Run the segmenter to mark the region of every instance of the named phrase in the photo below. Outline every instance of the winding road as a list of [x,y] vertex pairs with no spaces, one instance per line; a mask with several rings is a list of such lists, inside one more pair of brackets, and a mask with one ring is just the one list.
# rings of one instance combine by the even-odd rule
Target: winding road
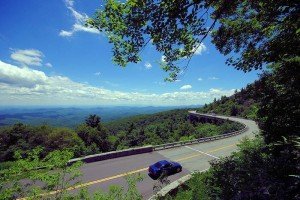
[[126,188],[126,182],[124,178],[127,174],[141,173],[144,176],[144,180],[138,184],[138,188],[144,199],[146,199],[153,195],[153,186],[156,181],[152,180],[147,174],[149,165],[159,160],[166,159],[176,161],[182,164],[184,170],[180,173],[169,177],[169,181],[173,181],[182,177],[187,174],[196,170],[202,171],[209,168],[209,162],[213,159],[218,159],[221,157],[230,155],[233,151],[237,150],[237,145],[242,138],[247,137],[251,138],[259,131],[258,127],[254,121],[245,119],[223,116],[216,116],[200,114],[190,110],[191,114],[227,119],[245,124],[248,128],[247,131],[239,135],[219,140],[174,148],[164,150],[154,151],[150,153],[146,153],[96,162],[83,165],[82,168],[83,175],[82,180],[83,183],[76,188],[87,186],[91,192],[97,189],[107,190],[110,185],[115,184],[120,185]]

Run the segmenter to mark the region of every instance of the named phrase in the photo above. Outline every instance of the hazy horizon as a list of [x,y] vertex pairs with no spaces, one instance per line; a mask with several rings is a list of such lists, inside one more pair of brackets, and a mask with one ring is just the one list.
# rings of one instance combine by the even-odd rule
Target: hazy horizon
[[84,121],[89,115],[94,114],[100,116],[102,122],[107,122],[117,120],[125,117],[129,117],[137,115],[146,114],[152,114],[160,112],[165,111],[176,109],[180,109],[197,108],[202,106],[197,106],[146,106],[142,107],[132,106],[111,106],[113,107],[104,106],[90,107],[92,106],[78,107],[10,107],[0,107],[0,126],[12,125],[16,123],[22,123],[32,125],[39,125],[46,124],[54,126],[75,127],[79,124],[84,123]]
[[51,108],[99,108],[103,107],[107,108],[122,107],[136,107],[140,108],[147,107],[171,107],[169,108],[178,107],[200,107],[204,105],[199,105],[195,104],[193,105],[153,105],[0,105],[0,109],[11,108]]

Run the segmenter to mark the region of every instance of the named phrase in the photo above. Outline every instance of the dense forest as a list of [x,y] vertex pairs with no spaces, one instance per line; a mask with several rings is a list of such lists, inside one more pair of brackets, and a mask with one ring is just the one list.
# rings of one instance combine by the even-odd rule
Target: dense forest
[[156,114],[135,116],[108,123],[102,123],[100,117],[96,115],[90,115],[85,122],[79,125],[75,129],[47,126],[49,125],[32,126],[19,123],[14,125],[0,128],[0,162],[13,160],[14,153],[19,150],[24,151],[31,150],[39,146],[43,148],[41,155],[44,156],[53,151],[67,149],[73,151],[75,157],[103,152],[123,149],[137,146],[152,145],[156,145],[164,143],[193,139],[221,134],[240,129],[242,125],[232,122],[225,122],[220,125],[208,123],[190,123],[188,117],[188,110],[179,110],[166,111]]
[[[219,134],[222,134],[241,129],[241,124],[233,122],[227,121],[219,125],[214,124],[210,123],[190,123],[188,115],[188,110],[174,110],[151,115],[138,116],[107,123],[106,126],[117,142],[115,144],[115,148],[121,148],[134,146],[151,144],[153,145],[165,143],[172,142],[195,139],[198,138],[212,136]],[[117,139],[121,139],[121,141],[117,141]]]
[[261,90],[261,86],[263,83],[263,79],[259,79],[243,88],[239,91],[235,91],[235,94],[229,97],[223,96],[219,99],[214,99],[213,103],[207,104],[206,104],[202,107],[198,109],[198,112],[209,113],[214,113],[229,116],[237,116],[250,119],[257,120],[257,116],[259,99]]

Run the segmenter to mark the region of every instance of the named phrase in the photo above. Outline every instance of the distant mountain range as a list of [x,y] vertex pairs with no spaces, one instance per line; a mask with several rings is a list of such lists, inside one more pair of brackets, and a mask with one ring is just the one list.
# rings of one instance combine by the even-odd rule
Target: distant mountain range
[[24,107],[0,108],[0,126],[11,125],[20,122],[26,124],[35,125],[46,124],[54,126],[62,126],[66,127],[75,128],[78,124],[83,123],[86,117],[91,114],[96,114],[100,116],[102,122],[107,122],[131,116],[143,114],[151,114],[159,112],[164,111],[181,108],[198,108],[201,106],[197,106],[181,106],[159,107],[150,106],[142,107],[121,106],[109,107],[43,107],[37,108],[31,107]]

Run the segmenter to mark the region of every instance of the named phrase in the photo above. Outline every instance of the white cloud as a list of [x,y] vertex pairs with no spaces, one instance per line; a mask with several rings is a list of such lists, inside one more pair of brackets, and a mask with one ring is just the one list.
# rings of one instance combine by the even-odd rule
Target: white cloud
[[59,34],[60,36],[65,37],[69,37],[73,35],[73,31],[69,31],[61,30]]
[[190,85],[184,85],[179,89],[182,90],[187,90],[192,88],[192,86]]
[[101,75],[101,72],[98,72],[94,73],[94,75],[99,76]]
[[[221,89],[216,88],[212,88],[208,91],[212,94],[214,94],[218,95],[219,93],[219,95],[224,93],[225,92]],[[228,94],[230,95],[234,93],[234,91],[235,90],[230,90],[230,92]],[[231,93],[232,91],[233,93]]]
[[97,29],[93,28],[87,27],[81,24],[74,24],[73,27],[73,32],[77,32],[80,31],[92,33],[98,34],[100,33]]
[[[63,76],[47,76],[44,72],[24,67],[22,68],[0,61],[0,105],[181,105],[202,104],[210,102],[215,98],[218,98],[224,95],[228,96],[234,94],[234,89],[228,90],[217,89],[213,88],[207,91],[195,92],[188,91],[172,92],[158,93],[126,92],[106,89],[102,87],[98,87],[92,86],[87,83],[80,83]],[[187,89],[192,86],[188,85],[184,87]]]
[[73,35],[74,33],[79,32],[86,32],[90,33],[99,34],[100,32],[96,28],[88,27],[87,27],[84,25],[88,17],[85,13],[81,13],[75,10],[74,7],[74,1],[72,0],[65,0],[65,3],[67,7],[71,12],[75,20],[75,24],[73,24],[72,29],[68,31],[64,30],[61,30],[59,34],[60,36],[65,37],[69,37]]
[[217,77],[210,77],[207,79],[212,80],[219,80],[219,78]]
[[202,81],[203,79],[202,78],[198,78],[198,81]]
[[13,65],[8,64],[1,61],[0,62],[0,82],[15,86],[27,87],[31,88],[37,85],[38,84],[45,84],[45,82],[47,78],[46,76],[43,72],[25,67],[26,68],[20,68]]
[[47,63],[44,65],[50,68],[54,67],[53,66],[52,64],[48,62],[49,63]]
[[65,1],[66,5],[71,6],[75,5],[74,4],[74,0],[67,0]]
[[41,51],[34,49],[27,49],[23,50],[17,49],[18,50],[13,50],[13,53],[11,54],[11,58],[16,61],[22,65],[27,66],[42,66],[42,60],[43,54]]
[[193,50],[194,53],[195,51],[195,55],[203,55],[201,54],[207,50],[207,47],[203,44],[205,43],[200,43],[200,46],[198,43]]
[[[201,54],[207,50],[207,48],[204,43],[200,43],[200,46],[199,44],[195,44],[194,48],[192,49],[191,53],[194,53],[194,55],[203,55]],[[161,56],[161,63],[166,63],[166,56],[162,55],[164,56]],[[185,56],[181,58],[179,59],[185,59],[189,58]],[[182,51],[183,51],[183,49],[179,49]]]
[[146,62],[144,65],[146,69],[151,69],[152,67],[151,63],[150,62]]

